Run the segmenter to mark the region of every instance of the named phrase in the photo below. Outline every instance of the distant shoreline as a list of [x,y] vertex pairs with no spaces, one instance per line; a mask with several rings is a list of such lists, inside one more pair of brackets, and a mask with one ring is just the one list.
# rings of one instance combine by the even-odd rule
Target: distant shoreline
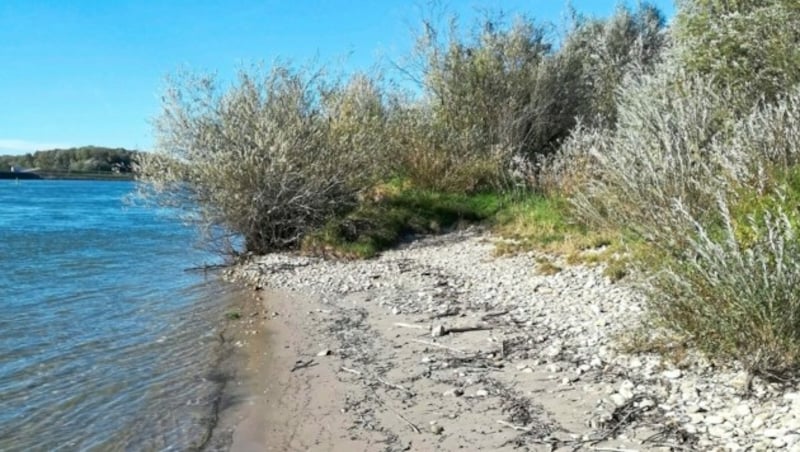
[[134,180],[134,175],[129,173],[120,174],[110,173],[92,173],[70,172],[43,171],[34,173],[32,172],[18,172],[0,171],[0,180],[74,180],[97,181],[130,181]]

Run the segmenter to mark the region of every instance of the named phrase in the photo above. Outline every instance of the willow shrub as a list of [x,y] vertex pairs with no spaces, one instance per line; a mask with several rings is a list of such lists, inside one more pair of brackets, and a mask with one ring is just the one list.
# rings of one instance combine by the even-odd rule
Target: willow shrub
[[585,20],[577,17],[558,48],[554,43],[553,34],[530,19],[520,16],[508,24],[502,19],[485,18],[468,33],[462,33],[456,21],[451,22],[449,28],[438,29],[428,22],[418,38],[415,52],[423,98],[407,130],[402,133],[406,143],[400,149],[407,163],[408,176],[424,187],[440,189],[465,190],[480,188],[507,188],[512,179],[529,178],[525,182],[536,184],[537,164],[541,157],[552,154],[570,133],[580,117],[595,119],[599,117],[606,123],[614,123],[612,96],[626,73],[652,66],[664,46],[663,19],[656,9],[645,5],[634,11],[622,7],[609,20]]
[[800,35],[797,31],[800,27],[800,3],[796,0],[685,0],[680,2],[673,33],[680,64],[691,72],[712,77],[719,86],[732,89],[742,93],[741,104],[735,107],[746,109],[763,96],[771,101],[800,82]]
[[368,186],[379,170],[377,162],[382,162],[384,112],[382,95],[374,82],[360,75],[345,83],[327,83],[321,73],[278,65],[265,74],[259,70],[241,71],[235,83],[224,91],[212,77],[185,75],[171,79],[163,97],[162,113],[156,120],[157,151],[142,159],[139,170],[143,195],[163,205],[179,207],[189,213],[188,218],[202,228],[212,245],[233,235],[243,237],[246,251],[260,253],[296,246],[307,232],[323,224],[330,218],[355,205],[358,192]]
[[[796,174],[800,144],[800,91],[781,96],[776,101],[757,105],[748,114],[737,117],[735,107],[741,105],[740,93],[720,90],[715,80],[691,75],[666,64],[652,74],[630,81],[619,95],[617,127],[578,129],[563,147],[559,165],[574,183],[572,199],[575,214],[587,223],[632,233],[638,241],[646,243],[651,252],[637,262],[641,275],[649,275],[641,285],[649,297],[651,312],[657,322],[685,334],[713,356],[741,360],[754,372],[796,369],[800,358],[800,295],[793,289],[800,280],[800,251],[796,208],[788,199],[797,199],[789,175]],[[583,162],[583,172],[576,172],[569,162]],[[747,207],[756,199],[755,207]]]

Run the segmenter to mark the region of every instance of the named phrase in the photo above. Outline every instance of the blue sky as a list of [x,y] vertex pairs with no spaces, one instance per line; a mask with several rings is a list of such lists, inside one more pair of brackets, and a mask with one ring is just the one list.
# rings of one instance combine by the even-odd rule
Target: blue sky
[[[183,68],[203,72],[216,72],[226,79],[242,66],[286,57],[301,64],[315,58],[322,62],[341,62],[349,69],[369,69],[375,62],[401,59],[411,47],[411,27],[417,23],[424,0],[330,0],[0,0],[0,154],[30,152],[34,150],[94,144],[104,146],[149,149],[152,145],[149,120],[159,113],[159,96],[165,76]],[[444,3],[466,21],[485,9],[524,13],[541,21],[558,22],[563,18],[567,0],[455,0]],[[579,12],[596,16],[609,16],[618,2],[614,0],[572,0],[572,4]],[[655,4],[669,17],[674,11],[672,0],[654,0]]]

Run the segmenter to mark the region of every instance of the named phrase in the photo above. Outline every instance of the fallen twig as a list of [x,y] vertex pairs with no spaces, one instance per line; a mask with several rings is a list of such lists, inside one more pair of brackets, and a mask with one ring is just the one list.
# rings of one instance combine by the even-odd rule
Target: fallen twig
[[481,320],[485,321],[491,318],[497,317],[508,314],[511,311],[507,310],[502,310],[504,311],[499,311],[487,313],[482,316]]
[[450,308],[443,312],[439,313],[437,313],[429,317],[430,320],[434,320],[446,317],[450,317],[459,315],[461,313],[460,309],[456,308]]
[[523,426],[519,426],[507,421],[502,420],[498,420],[497,423],[511,428],[516,431],[530,432],[532,430],[528,428]]
[[684,446],[673,443],[652,443],[650,444],[654,447],[660,447],[667,448],[671,450],[678,449],[676,450],[688,451],[692,451],[696,450],[696,448]]
[[484,325],[476,325],[472,326],[456,327],[446,328],[446,334],[462,333],[477,331],[482,331],[494,329],[492,327]]
[[400,385],[389,382],[379,377],[376,377],[376,380],[382,384],[389,387],[403,391],[410,395],[414,396],[415,394],[410,390]]
[[377,403],[393,412],[397,417],[405,422],[415,433],[420,434],[421,430],[412,422],[396,410],[383,402],[375,391],[372,391],[376,398]]
[[303,361],[301,360],[296,362],[292,369],[291,368],[290,372],[294,372],[297,370],[310,367],[315,364],[313,359],[311,359],[307,361]]
[[408,324],[406,323],[396,322],[395,321],[394,326],[404,328],[416,329],[420,329],[422,330],[427,329],[427,327],[422,325]]
[[341,367],[340,370],[346,372],[354,374],[360,376],[362,375],[362,373],[356,370],[344,367]]
[[433,342],[420,340],[418,339],[412,339],[412,341],[418,343],[430,346],[441,348],[455,352],[460,353],[467,353],[462,350]]

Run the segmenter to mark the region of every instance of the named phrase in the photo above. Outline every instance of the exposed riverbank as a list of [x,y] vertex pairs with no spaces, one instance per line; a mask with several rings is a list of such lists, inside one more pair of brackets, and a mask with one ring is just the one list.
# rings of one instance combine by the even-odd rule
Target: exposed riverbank
[[641,325],[643,304],[631,289],[603,278],[601,268],[569,267],[554,275],[535,274],[535,254],[494,257],[494,237],[476,229],[425,239],[367,261],[339,262],[281,254],[259,257],[229,274],[252,287],[258,301],[242,317],[241,348],[247,362],[235,385],[240,390],[226,416],[234,450],[517,450],[726,450],[799,448],[800,396],[792,390],[755,379],[736,369],[718,369],[689,350],[680,350],[671,362],[650,354],[629,355],[619,350],[619,337]]

